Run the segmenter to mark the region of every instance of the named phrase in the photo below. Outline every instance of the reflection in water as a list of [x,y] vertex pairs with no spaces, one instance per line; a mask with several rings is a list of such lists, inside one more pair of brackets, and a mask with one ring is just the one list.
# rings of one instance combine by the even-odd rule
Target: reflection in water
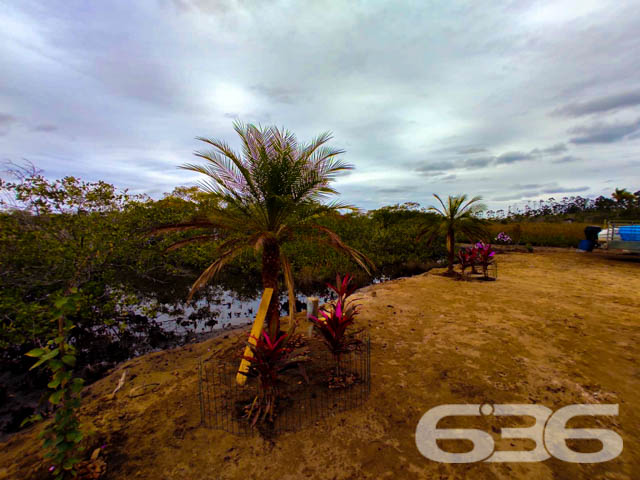
[[[182,339],[207,336],[217,331],[251,323],[256,315],[261,299],[262,291],[260,279],[245,275],[227,275],[219,277],[216,283],[207,286],[198,292],[190,303],[186,301],[194,276],[170,277],[161,281],[139,281],[139,279],[128,279],[138,292],[139,303],[133,309],[132,313],[147,317],[150,322],[155,322],[164,331]],[[306,306],[306,297],[311,295],[319,297],[321,304],[331,299],[326,285],[319,284],[297,289],[296,311],[303,310]],[[288,293],[282,287],[280,295],[281,312],[285,316],[289,310]]]
[[[156,319],[165,331],[184,335],[195,334],[199,336],[219,330],[247,324],[252,322],[257,312],[261,299],[261,292],[253,297],[240,297],[233,290],[226,290],[217,284],[208,287],[206,293],[197,300],[188,304],[184,302],[177,302],[173,304],[163,304],[158,306],[159,310]],[[282,315],[286,315],[289,310],[288,294],[284,292],[280,297]],[[306,295],[298,294],[296,300],[296,311],[303,310],[306,306]],[[320,298],[320,304],[324,303],[330,299],[328,290],[313,293]]]
[[[186,300],[193,276],[186,276],[169,278],[160,283],[142,285],[138,283],[136,287],[140,293],[140,302],[134,310],[134,314],[147,316],[151,321],[155,320],[162,330],[182,338],[202,337],[217,331],[251,323],[255,317],[260,303],[262,292],[260,279],[245,275],[220,276],[216,283],[209,285],[196,294],[189,304]],[[306,309],[306,297],[311,296],[319,297],[320,306],[332,298],[326,284],[314,284],[303,286],[296,286],[296,312]],[[371,279],[363,276],[356,279],[361,287],[374,283],[380,283],[401,275],[398,271]],[[287,315],[289,310],[288,293],[281,287],[280,300],[282,315]],[[238,279],[244,280],[240,285]]]

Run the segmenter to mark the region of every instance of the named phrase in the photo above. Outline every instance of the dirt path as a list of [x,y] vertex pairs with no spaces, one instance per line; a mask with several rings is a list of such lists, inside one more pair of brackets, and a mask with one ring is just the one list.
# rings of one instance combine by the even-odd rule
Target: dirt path
[[[372,386],[370,399],[362,409],[338,414],[298,433],[281,435],[272,443],[259,437],[243,438],[198,427],[199,409],[196,394],[197,357],[231,350],[241,332],[185,348],[150,355],[130,361],[87,390],[84,411],[99,433],[94,436],[96,444],[105,442],[109,468],[108,479],[258,479],[267,478],[370,479],[393,478],[424,479],[632,479],[640,477],[640,262],[567,252],[501,254],[498,282],[459,282],[430,273],[364,289],[361,322],[370,327],[372,342]],[[574,403],[619,403],[619,418],[600,418],[587,425],[614,429],[624,438],[624,451],[617,459],[601,464],[570,464],[553,458],[540,463],[504,463],[442,464],[425,459],[416,449],[414,432],[421,416],[433,406],[448,404],[540,403],[554,410]],[[34,437],[37,427],[0,444],[0,478],[29,478],[29,471],[42,469]],[[115,401],[105,398],[114,388],[123,368],[128,368],[129,379]],[[534,444],[519,440],[496,440],[496,449],[531,448]],[[473,425],[497,436],[498,424],[493,416]],[[147,384],[148,393],[137,397],[134,389]]]

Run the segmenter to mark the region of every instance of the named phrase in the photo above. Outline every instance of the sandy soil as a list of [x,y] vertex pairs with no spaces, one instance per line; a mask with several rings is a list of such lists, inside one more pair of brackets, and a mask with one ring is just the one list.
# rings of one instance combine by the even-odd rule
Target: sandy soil
[[[231,351],[244,333],[236,330],[226,336],[191,346],[137,358],[116,368],[110,375],[85,390],[84,420],[98,431],[92,436],[93,445],[106,444],[107,479],[260,479],[264,478],[357,479],[405,478],[412,479],[640,479],[640,262],[628,258],[560,251],[546,251],[532,254],[514,253],[499,255],[499,279],[495,282],[460,282],[431,273],[370,287],[361,292],[363,307],[360,322],[370,328],[372,343],[372,393],[365,407],[336,415],[300,432],[282,435],[271,442],[260,437],[243,438],[199,427],[196,371],[198,358]],[[573,425],[610,427],[624,438],[624,451],[617,459],[602,464],[574,464],[552,459],[539,463],[507,463],[441,464],[423,458],[415,446],[415,429],[420,418],[429,408],[446,403],[540,403],[554,410],[570,403],[620,403],[619,417],[602,417]],[[0,479],[37,478],[44,466],[39,457],[37,426],[0,445]],[[496,417],[482,417],[476,426],[492,433],[498,449],[533,446],[522,441],[499,440]],[[128,380],[114,401],[107,399],[126,367]]]

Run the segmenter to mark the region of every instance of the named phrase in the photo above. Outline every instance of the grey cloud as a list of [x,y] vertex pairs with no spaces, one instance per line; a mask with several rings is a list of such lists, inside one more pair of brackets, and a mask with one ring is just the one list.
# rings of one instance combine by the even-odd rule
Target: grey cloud
[[531,151],[531,155],[532,154],[553,155],[562,153],[567,151],[567,146],[563,143],[559,143],[552,146],[546,148],[540,149],[535,149]]
[[442,161],[438,162],[434,162],[422,165],[416,168],[416,171],[420,173],[428,173],[432,175],[435,174],[432,172],[450,170],[455,168],[454,163],[450,161]]
[[517,190],[527,190],[536,189],[540,188],[544,186],[543,184],[517,184],[512,187],[513,188]]
[[631,91],[603,97],[587,101],[570,103],[554,111],[554,114],[574,117],[615,110],[633,106],[640,105],[640,90]]
[[249,88],[254,91],[269,98],[271,100],[278,103],[291,104],[295,103],[296,97],[300,95],[294,89],[275,86],[255,85]]
[[631,140],[640,139],[640,131],[638,131],[632,134],[627,137],[627,140]]
[[445,175],[446,172],[440,171],[427,171],[425,172],[418,172],[419,175],[426,177],[437,177],[443,175]]
[[586,191],[590,189],[587,185],[582,187],[558,187],[544,189],[540,192],[546,194],[569,193],[582,192]]
[[[507,152],[497,156],[489,156],[470,158],[461,163],[454,160],[444,160],[427,163],[416,168],[417,172],[431,176],[435,175],[448,170],[452,170],[457,168],[474,169],[484,168],[496,165],[510,164],[538,159],[542,159],[548,156],[555,156],[567,151],[567,146],[563,143],[558,143],[545,148],[535,148],[528,152],[520,151],[515,151]],[[448,149],[443,149],[439,151],[450,150]]]
[[503,164],[509,164],[526,160],[530,160],[535,157],[530,153],[521,152],[517,151],[512,151],[514,152],[509,152],[499,155],[496,159],[494,163],[498,165]]
[[458,151],[458,154],[464,155],[465,154],[472,154],[486,152],[486,148],[476,147],[472,147],[470,148],[466,148]]
[[17,118],[13,115],[0,113],[0,136],[5,135],[9,132],[10,127],[18,122]]
[[40,124],[42,125],[38,125],[33,128],[33,131],[40,132],[52,132],[58,130],[58,127],[54,125],[46,124]]
[[591,125],[572,128],[569,132],[578,136],[571,138],[570,142],[576,144],[605,143],[611,143],[623,140],[628,135],[640,130],[640,119],[632,122],[606,123],[596,123]]
[[228,0],[162,0],[162,3],[167,3],[172,5],[178,12],[185,13],[196,12],[199,14],[219,15],[220,14],[226,15],[233,11],[236,2]]
[[8,114],[0,113],[0,126],[5,126],[10,125],[17,122],[17,118],[15,116]]
[[435,154],[451,154],[466,155],[485,152],[487,151],[487,149],[478,145],[460,144],[444,147],[432,150],[430,153]]
[[538,191],[534,192],[529,192],[517,193],[509,195],[494,197],[491,200],[500,202],[505,201],[521,200],[521,199],[534,197],[538,195]]
[[374,190],[379,193],[386,194],[393,194],[404,193],[414,191],[418,188],[414,186],[400,186],[398,187],[378,188]]
[[[526,191],[503,196],[493,197],[492,201],[510,201],[528,199],[540,197],[546,195],[562,193],[572,193],[583,192],[589,190],[589,187],[585,186],[581,187],[564,187],[558,186],[556,187],[552,187],[535,190]],[[528,185],[533,188],[540,187],[541,185],[533,185]],[[526,187],[526,185],[521,185],[521,187]]]
[[481,168],[487,166],[495,160],[495,157],[481,157],[479,158],[474,158],[465,160],[464,165],[469,168]]
[[569,155],[556,159],[551,162],[557,164],[567,163],[570,163],[580,161],[581,159],[577,157]]

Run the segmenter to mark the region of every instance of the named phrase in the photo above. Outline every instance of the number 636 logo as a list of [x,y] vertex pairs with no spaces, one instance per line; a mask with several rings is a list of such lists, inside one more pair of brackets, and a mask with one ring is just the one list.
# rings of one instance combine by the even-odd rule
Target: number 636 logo
[[[541,405],[513,404],[491,405],[468,404],[470,405],[440,405],[425,413],[419,422],[416,431],[416,444],[421,454],[431,460],[446,463],[497,462],[537,462],[546,460],[552,456],[561,460],[574,463],[594,463],[605,462],[615,458],[623,451],[623,440],[616,432],[606,429],[566,428],[566,424],[571,418],[579,416],[618,416],[618,404],[579,404],[562,407],[554,413],[551,409]],[[445,417],[456,416],[477,416],[481,415],[526,416],[535,418],[535,425],[524,428],[501,428],[501,438],[534,440],[535,446],[534,450],[518,451],[495,451],[493,436],[479,429],[437,428],[438,422]],[[463,453],[453,453],[442,450],[437,444],[438,439],[464,439],[473,442],[473,450]],[[596,439],[603,445],[600,451],[589,453],[581,453],[568,448],[565,439]]]

